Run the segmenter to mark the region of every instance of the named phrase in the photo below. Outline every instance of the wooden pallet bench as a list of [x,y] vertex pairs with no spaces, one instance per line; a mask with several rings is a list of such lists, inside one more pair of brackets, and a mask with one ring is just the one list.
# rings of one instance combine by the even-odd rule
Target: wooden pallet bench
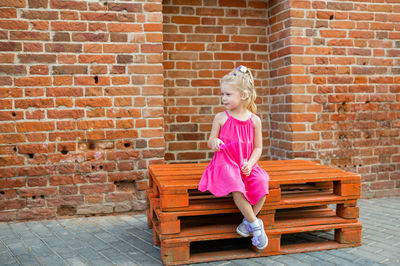
[[[360,175],[303,160],[284,160],[280,161],[263,161],[258,164],[270,175],[269,188],[269,194],[259,216],[264,222],[266,231],[270,239],[270,243],[265,252],[254,252],[251,248],[251,243],[248,248],[253,256],[261,256],[305,251],[361,245],[361,225],[357,220],[359,212],[356,201],[360,197],[361,181]],[[170,165],[151,165],[148,172],[149,186],[146,192],[148,226],[153,228],[154,244],[161,244],[162,257],[164,264],[171,265],[232,258],[232,252],[222,251],[208,256],[210,251],[202,255],[191,253],[193,243],[208,242],[220,239],[241,238],[234,230],[241,220],[241,216],[230,195],[218,198],[208,193],[198,192],[197,186],[207,164],[172,164]],[[309,232],[335,229],[335,239],[326,244],[316,243],[304,245],[302,249],[296,246],[290,248],[280,244],[282,235],[300,232]],[[224,223],[227,218],[231,222],[219,227],[219,231],[215,231],[216,224]],[[336,211],[327,208],[329,204],[336,204]],[[241,256],[249,257],[248,252],[244,252]],[[171,255],[178,253],[184,257],[178,257]]]

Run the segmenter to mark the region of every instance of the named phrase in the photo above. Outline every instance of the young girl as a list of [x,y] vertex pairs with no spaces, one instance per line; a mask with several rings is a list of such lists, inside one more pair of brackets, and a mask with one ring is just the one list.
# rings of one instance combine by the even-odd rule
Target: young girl
[[224,196],[232,192],[234,201],[244,218],[242,223],[236,229],[237,233],[246,237],[253,233],[252,243],[259,249],[265,249],[268,243],[268,239],[265,233],[262,220],[256,217],[262,207],[268,192],[268,174],[256,164],[262,154],[262,136],[261,121],[259,117],[255,115],[256,111],[255,99],[256,95],[252,74],[244,65],[239,67],[223,77],[221,82],[222,102],[227,110],[216,115],[214,119],[208,145],[215,153],[210,163],[203,174],[198,187],[200,191],[209,191],[216,196]]

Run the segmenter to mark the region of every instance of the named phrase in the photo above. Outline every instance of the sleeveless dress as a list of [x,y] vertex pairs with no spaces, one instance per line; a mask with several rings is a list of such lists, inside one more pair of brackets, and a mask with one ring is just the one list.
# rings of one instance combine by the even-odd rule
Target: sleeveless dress
[[251,174],[248,177],[241,173],[241,167],[244,161],[249,159],[253,151],[254,139],[254,134],[253,113],[248,120],[244,121],[238,120],[231,116],[225,111],[228,118],[220,130],[219,137],[225,144],[220,147],[220,151],[216,151],[210,163],[206,168],[199,183],[198,188],[201,192],[209,191],[214,195],[219,197],[227,195],[232,192],[237,191],[241,192],[250,203],[252,205],[256,204],[263,196],[268,194],[268,185],[269,177],[267,173],[256,164],[253,166]]

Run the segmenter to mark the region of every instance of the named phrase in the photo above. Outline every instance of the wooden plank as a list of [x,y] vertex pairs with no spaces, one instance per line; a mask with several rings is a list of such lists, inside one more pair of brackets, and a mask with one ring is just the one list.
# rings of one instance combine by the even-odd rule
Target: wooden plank
[[[260,167],[270,174],[277,173],[285,171],[294,171],[296,172],[310,170],[326,170],[331,171],[340,172],[344,173],[345,171],[341,169],[333,168],[328,166],[322,165],[278,165],[274,166],[267,166]],[[150,169],[150,175],[155,176],[159,178],[163,178],[164,176],[168,176],[171,178],[175,176],[186,176],[195,175],[193,176],[202,175],[206,167],[192,167],[190,168],[181,166],[183,167],[175,169],[173,168],[165,167],[165,169],[154,171],[154,169]]]
[[[271,188],[271,186],[279,184],[292,184],[308,182],[324,182],[328,181],[349,180],[362,180],[359,174],[349,173],[323,173],[305,174],[307,175],[301,174],[291,174],[280,176],[276,178],[274,176],[270,176],[269,184]],[[159,185],[160,189],[163,190],[173,188],[197,189],[200,179],[196,179],[192,180],[169,180],[164,182],[160,182]]]
[[[200,168],[204,168],[210,163],[179,163],[177,164],[155,164],[149,165],[149,169],[160,170],[166,169],[166,167],[172,169],[180,169],[183,167],[187,167],[188,169],[192,169],[197,167]],[[277,160],[259,161],[258,163],[261,167],[261,165],[265,166],[284,165],[290,164],[297,165],[305,165],[303,164],[312,165],[317,165],[318,163],[306,160],[299,160],[295,159],[293,160]]]
[[[324,222],[336,223],[345,222],[355,222],[357,217],[352,216],[344,217],[337,214],[332,210],[328,208],[322,208],[321,203],[317,203],[320,205],[310,206],[306,209],[292,209],[281,210],[275,209],[272,213],[270,209],[261,211],[258,217],[263,220],[266,227],[271,228],[287,226],[297,224],[296,226],[309,224],[315,222],[320,223],[320,218],[324,218]],[[164,235],[169,234],[177,234],[181,232],[181,228],[186,226],[188,222],[194,225],[201,223],[203,218],[212,221],[218,217],[217,214],[223,214],[230,219],[236,219],[235,223],[239,224],[242,218],[236,206],[232,202],[223,209],[219,208],[214,209],[206,207],[210,205],[202,206],[202,209],[196,210],[185,210],[173,212],[169,212],[161,211],[157,205],[154,211],[156,214],[156,218],[160,225],[160,234]],[[281,219],[286,219],[291,220],[291,223],[282,224]],[[220,217],[219,219],[218,224],[222,222]],[[298,217],[306,217],[300,219]],[[230,223],[233,221],[228,221],[226,222]],[[181,225],[182,221],[185,225]]]

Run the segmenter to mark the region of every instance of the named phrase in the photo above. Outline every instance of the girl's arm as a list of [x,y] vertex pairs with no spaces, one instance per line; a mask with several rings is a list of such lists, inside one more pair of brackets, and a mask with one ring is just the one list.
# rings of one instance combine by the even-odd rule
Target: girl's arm
[[258,161],[261,156],[262,152],[262,130],[261,119],[257,116],[255,115],[253,119],[254,123],[254,144],[253,151],[247,163],[244,164],[242,168],[243,173],[247,176],[251,174],[251,170],[253,167]]
[[210,135],[208,143],[208,147],[214,151],[219,151],[220,149],[220,145],[225,144],[217,137],[219,137],[219,133],[221,128],[221,126],[223,123],[223,113],[218,113],[214,118]]

